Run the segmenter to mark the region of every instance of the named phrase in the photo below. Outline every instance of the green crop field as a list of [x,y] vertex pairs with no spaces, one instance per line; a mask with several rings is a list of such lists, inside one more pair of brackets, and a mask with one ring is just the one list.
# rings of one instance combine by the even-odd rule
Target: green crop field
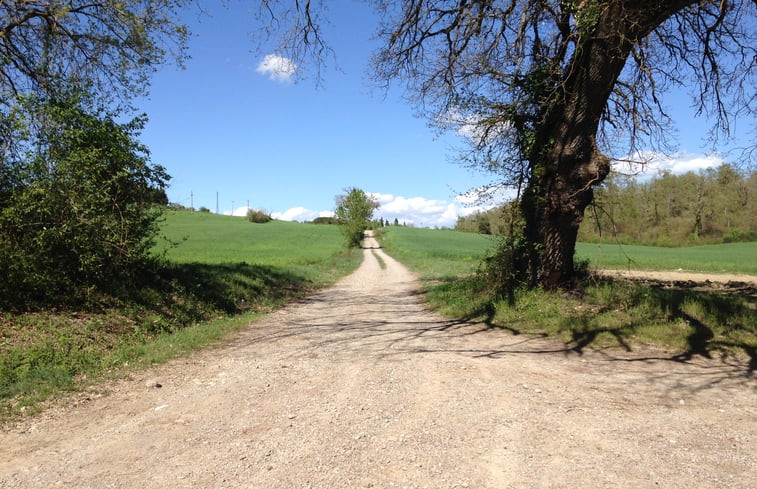
[[[698,272],[735,273],[757,275],[757,242],[747,242],[679,248],[608,244],[578,243],[576,249],[576,260],[589,260],[591,268],[613,269],[658,270],[681,270]],[[398,258],[406,261],[420,272],[432,276],[460,275],[474,271],[479,263],[496,244],[496,237],[470,233],[441,230],[390,227],[384,229],[386,249],[396,253]]]
[[383,246],[386,251],[424,276],[440,278],[453,277],[468,274],[475,270],[492,247],[496,245],[496,241],[493,237],[479,234],[442,230],[400,227],[386,227],[382,231],[384,237]]
[[[340,261],[344,239],[337,226],[304,224],[294,222],[274,221],[263,224],[254,224],[241,217],[221,216],[208,213],[191,213],[183,211],[169,211],[161,227],[164,238],[155,248],[156,254],[164,254],[170,262],[179,264],[198,263],[206,265],[245,263],[280,268],[318,283],[330,282],[335,274],[342,275],[348,270],[343,266],[335,266],[334,260]],[[347,266],[354,267],[359,259],[356,255]]]
[[594,268],[611,269],[670,270],[681,270],[697,272],[732,273],[757,275],[757,242],[747,242],[675,248],[633,245],[578,243],[576,253],[578,259],[588,259]]

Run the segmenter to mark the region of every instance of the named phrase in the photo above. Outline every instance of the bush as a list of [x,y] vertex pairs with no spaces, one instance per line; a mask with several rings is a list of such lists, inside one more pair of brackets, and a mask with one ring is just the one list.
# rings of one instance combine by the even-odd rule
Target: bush
[[272,217],[264,211],[256,209],[249,209],[246,216],[249,221],[253,223],[266,223],[272,221]]
[[3,171],[0,175],[0,274],[4,279],[0,284],[0,307],[20,309],[87,300],[95,291],[125,287],[147,261],[157,233],[157,221],[161,211],[155,200],[162,200],[167,175],[162,167],[150,165],[147,149],[137,142],[136,137],[146,121],[141,117],[123,125],[102,112],[88,113],[74,101],[51,101],[27,100],[15,120],[14,144],[25,150],[3,161]]
[[502,237],[491,255],[485,258],[479,271],[479,275],[483,280],[484,285],[491,297],[495,299],[506,299],[510,304],[514,304],[515,293],[518,289],[527,285],[528,281],[528,251],[526,247],[526,242],[520,235]]

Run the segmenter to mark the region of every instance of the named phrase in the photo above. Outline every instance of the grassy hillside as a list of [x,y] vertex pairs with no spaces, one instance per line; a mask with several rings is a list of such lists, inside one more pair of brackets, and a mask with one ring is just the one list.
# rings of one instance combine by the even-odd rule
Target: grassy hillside
[[387,227],[382,230],[384,239],[382,244],[387,252],[424,276],[433,277],[437,279],[452,278],[471,273],[476,270],[481,261],[495,244],[497,238],[486,235],[453,231],[402,227]]
[[343,275],[346,270],[343,266],[335,266],[335,261],[340,263],[345,256],[341,254],[344,239],[337,226],[304,224],[294,222],[274,221],[263,224],[254,224],[241,217],[221,216],[208,213],[195,213],[170,211],[161,228],[163,239],[155,248],[156,254],[164,255],[170,262],[176,264],[199,263],[207,265],[227,263],[247,263],[281,268],[317,283],[333,282],[334,274]]
[[[714,352],[746,354],[757,364],[757,315],[753,314],[757,303],[754,297],[720,294],[702,291],[669,289],[609,280],[594,280],[584,284],[579,294],[525,290],[517,292],[513,303],[491,296],[489,285],[474,273],[493,242],[487,236],[449,231],[392,227],[384,230],[384,246],[387,252],[419,273],[423,279],[429,303],[436,310],[451,317],[481,320],[513,332],[551,337],[563,342],[567,351],[579,351],[590,346],[603,348],[609,346],[632,350],[640,344],[653,345],[670,351],[671,358],[684,360],[697,355],[709,356]],[[633,268],[669,269],[685,268],[691,270],[757,273],[754,261],[757,254],[757,242],[685,248],[622,247],[626,254],[634,258]],[[624,256],[617,246],[580,245],[579,257],[590,258],[593,266],[626,268],[629,262],[610,255]]]
[[[94,290],[92,304],[85,309],[20,313],[0,312],[0,418],[35,409],[39,402],[60,391],[80,388],[88,382],[122,370],[126,364],[132,367],[160,362],[211,343],[248,324],[260,314],[333,281],[356,268],[362,255],[343,251],[343,238],[337,227],[280,222],[253,224],[242,218],[173,211],[166,214],[161,230],[167,239],[155,247],[155,254],[165,257],[161,265],[146,272],[143,281],[126,288],[123,297],[102,297]],[[168,241],[180,243],[169,247]]]

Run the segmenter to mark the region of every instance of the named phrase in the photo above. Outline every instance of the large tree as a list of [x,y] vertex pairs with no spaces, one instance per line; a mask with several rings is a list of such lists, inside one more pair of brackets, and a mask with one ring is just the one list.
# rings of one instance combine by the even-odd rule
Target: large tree
[[[382,14],[378,33],[384,44],[374,57],[377,78],[405,82],[416,103],[436,125],[466,127],[473,148],[466,161],[497,173],[502,183],[518,187],[525,227],[523,235],[527,281],[548,288],[569,285],[574,273],[573,257],[578,229],[595,188],[609,175],[612,160],[634,155],[638,149],[666,149],[669,123],[661,94],[671,87],[690,87],[698,111],[713,117],[713,138],[729,135],[733,116],[755,114],[755,66],[757,62],[757,4],[748,0],[636,0],[406,0],[402,2],[373,1]],[[295,58],[328,52],[319,24],[319,1],[309,0],[290,2],[269,0],[261,2],[279,27],[288,20],[290,29],[284,29],[282,52]]]
[[[130,107],[130,100],[148,93],[150,75],[159,67],[170,62],[183,63],[188,32],[178,16],[178,9],[188,4],[191,0],[138,0],[125,2],[118,0],[35,0],[9,1],[1,0],[0,5],[0,168],[7,172],[15,170],[7,168],[11,161],[22,159],[27,149],[21,143],[35,144],[35,134],[44,129],[45,122],[27,111],[40,105],[29,100],[48,100],[55,104],[75,100],[83,108],[92,113],[101,112],[104,107],[114,112]],[[31,137],[18,138],[13,126],[18,110],[25,111],[26,129]]]

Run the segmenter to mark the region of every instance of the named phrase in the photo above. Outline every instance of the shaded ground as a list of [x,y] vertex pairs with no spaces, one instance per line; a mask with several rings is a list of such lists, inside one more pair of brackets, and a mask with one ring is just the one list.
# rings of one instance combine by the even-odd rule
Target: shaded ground
[[502,488],[545,487],[757,487],[757,382],[744,359],[669,358],[662,352],[575,351],[561,344],[490,329],[483,325],[445,319],[427,312],[414,277],[380,249],[366,250],[361,269],[331,288],[269,316],[224,345],[96,389],[0,433],[0,487],[258,487],[265,488],[316,487]]

